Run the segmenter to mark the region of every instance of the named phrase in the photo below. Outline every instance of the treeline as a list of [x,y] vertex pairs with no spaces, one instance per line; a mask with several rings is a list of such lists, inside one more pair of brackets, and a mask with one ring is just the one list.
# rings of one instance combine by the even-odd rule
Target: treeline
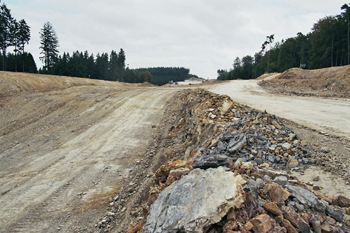
[[125,72],[125,53],[123,49],[120,49],[119,53],[113,50],[111,51],[110,56],[106,53],[97,54],[96,57],[92,54],[87,51],[83,52],[75,51],[72,55],[64,52],[62,56],[60,55],[52,60],[50,69],[39,69],[39,73],[47,73],[57,75],[69,76],[87,78],[107,80],[114,81],[120,81],[124,78]]
[[[11,14],[11,10],[7,7],[5,3],[0,3],[0,43],[2,64],[1,69],[2,70],[24,71],[25,67],[24,63],[29,54],[25,55],[24,52],[25,44],[29,43],[30,37],[30,28],[24,19],[17,21],[17,19],[13,18]],[[9,47],[13,47],[14,55],[9,55],[11,63],[7,61],[7,50]],[[20,59],[22,60],[21,65],[22,69],[18,69],[17,65]],[[8,67],[7,64],[13,64],[14,67]],[[17,59],[17,55],[24,55],[20,57],[22,58]],[[27,69],[32,69],[35,67],[31,67]]]
[[[71,55],[68,53],[64,53],[60,55],[52,60],[50,69],[39,69],[39,73],[77,77],[115,81],[134,83],[138,83],[149,82],[156,85],[163,85],[167,83],[171,80],[176,81],[182,81],[189,77],[189,69],[177,67],[164,67],[148,68],[130,69],[125,65],[126,57],[124,50],[120,49],[119,53],[113,50],[112,50],[110,54],[104,53],[98,54],[95,56],[87,51],[84,52],[76,51]],[[198,77],[192,74],[192,76]]]
[[312,31],[306,35],[299,32],[296,37],[289,38],[273,44],[274,40],[274,35],[267,36],[263,43],[260,51],[253,56],[248,55],[242,58],[237,57],[234,61],[232,70],[228,70],[218,69],[218,79],[222,80],[243,79],[249,79],[256,78],[264,73],[277,72],[282,72],[290,68],[295,67],[314,69],[346,65],[350,64],[350,8],[348,4],[344,4],[341,8],[342,12],[338,15],[334,16],[328,16],[321,19],[313,25]]
[[[31,53],[30,53],[25,52],[18,55],[17,55],[13,53],[7,53],[5,63],[6,71],[21,72],[33,73],[37,73],[38,72],[36,64],[33,57]],[[3,58],[3,55],[0,55],[0,59],[2,62]]]
[[[2,61],[2,70],[27,72],[68,76],[96,79],[134,83],[138,83],[149,82],[156,85],[162,85],[167,83],[171,80],[175,82],[184,80],[190,77],[196,77],[198,76],[189,74],[189,69],[178,67],[162,67],[150,68],[130,69],[125,65],[126,57],[123,48],[118,52],[112,50],[110,54],[106,53],[97,54],[96,57],[87,51],[84,52],[76,51],[71,54],[64,52],[63,55],[59,55],[58,46],[59,48],[59,41],[53,26],[50,22],[45,22],[40,31],[40,58],[44,64],[37,72],[37,67],[31,54],[24,52],[24,48],[30,39],[30,28],[24,19],[18,21],[12,17],[10,9],[0,0],[0,50],[1,48],[0,58]],[[14,53],[7,53],[8,47],[14,47]]]
[[148,72],[151,74],[151,78],[149,82],[156,85],[163,85],[171,81],[177,82],[178,81],[183,81],[188,78],[193,76],[197,77],[197,76],[189,74],[190,70],[182,67],[155,67],[153,68],[139,68],[134,70],[138,72],[139,73]]

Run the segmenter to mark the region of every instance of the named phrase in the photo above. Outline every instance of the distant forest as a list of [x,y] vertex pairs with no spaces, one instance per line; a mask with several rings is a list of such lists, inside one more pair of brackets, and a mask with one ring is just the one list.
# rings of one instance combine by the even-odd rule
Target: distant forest
[[321,19],[313,25],[311,32],[306,35],[298,33],[296,37],[289,38],[273,44],[274,40],[274,35],[267,36],[261,47],[261,51],[256,52],[254,56],[247,55],[241,58],[237,57],[233,63],[233,68],[228,71],[221,69],[217,71],[219,80],[248,79],[256,78],[265,73],[276,72],[282,72],[290,68],[295,67],[314,69],[346,65],[350,64],[350,8],[348,4],[345,4],[340,8],[342,12],[339,15],[326,17]]
[[115,81],[123,79],[125,68],[125,53],[123,49],[120,49],[119,53],[113,50],[111,52],[109,56],[107,53],[96,54],[96,59],[93,54],[89,54],[89,51],[82,52],[76,51],[71,54],[64,52],[62,56],[60,55],[52,60],[52,64],[50,70],[40,69],[38,73],[46,73],[58,75],[87,78],[107,80],[111,81]]
[[25,52],[23,52],[23,53],[15,55],[14,53],[7,53],[6,58],[7,59],[3,59],[3,55],[1,53],[0,58],[0,60],[4,61],[4,65],[5,66],[0,66],[0,70],[4,70],[4,67],[6,67],[6,71],[22,72],[33,73],[37,73],[38,71],[33,57],[31,53]]
[[147,68],[129,69],[125,64],[126,58],[124,50],[120,49],[119,53],[112,50],[110,54],[105,53],[97,54],[95,59],[93,54],[89,55],[88,51],[82,52],[76,51],[71,55],[68,53],[63,53],[63,55],[55,58],[52,63],[52,67],[48,70],[40,69],[38,73],[47,73],[57,75],[69,76],[87,78],[134,83],[138,83],[149,82],[156,85],[163,85],[167,83],[171,80],[176,81],[182,81],[190,77],[196,77],[198,76],[189,74],[189,69],[178,67],[163,67]]
[[[177,81],[182,81],[189,77],[198,77],[189,73],[189,69],[177,67],[164,67],[150,68],[130,69],[125,65],[126,57],[123,48],[118,52],[112,50],[110,54],[106,53],[97,54],[96,57],[87,51],[84,52],[76,51],[71,54],[64,52],[63,55],[59,55],[58,46],[59,48],[59,41],[53,26],[50,22],[45,22],[40,32],[40,42],[41,56],[40,58],[44,64],[38,71],[33,56],[29,53],[24,51],[25,45],[29,43],[31,36],[30,28],[24,19],[18,20],[13,17],[10,10],[5,3],[0,2],[0,49],[1,51],[0,58],[2,62],[0,70],[7,71],[24,72],[59,75],[124,82],[137,83],[149,82],[153,84],[160,85],[167,84],[170,80]],[[13,53],[6,52],[10,47],[13,48]]]
[[188,78],[192,77],[196,77],[199,78],[195,75],[193,75],[189,74],[190,70],[185,68],[179,67],[156,67],[154,68],[143,68],[135,69],[135,71],[141,73],[145,72],[149,72],[152,76],[149,82],[156,85],[163,85],[171,81],[177,82],[178,81],[183,81]]
[[[31,37],[30,30],[29,26],[24,19],[18,20],[12,16],[11,11],[6,4],[0,2],[0,48],[1,52],[0,56],[1,62],[0,70],[7,71],[14,71],[29,72],[36,73],[37,70],[34,59],[30,53],[25,52],[25,45],[29,43]],[[13,53],[7,53],[8,48],[13,48]]]

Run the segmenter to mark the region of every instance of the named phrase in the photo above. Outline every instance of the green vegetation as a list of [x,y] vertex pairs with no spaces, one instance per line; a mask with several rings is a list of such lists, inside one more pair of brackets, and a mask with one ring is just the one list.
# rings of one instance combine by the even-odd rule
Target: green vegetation
[[39,58],[44,62],[45,66],[44,64],[43,70],[47,73],[52,69],[54,64],[54,60],[57,58],[58,50],[58,39],[53,27],[51,23],[50,22],[46,22],[40,32],[40,40],[41,38],[40,45],[40,49],[43,51],[39,54],[42,54],[43,56]]
[[262,45],[261,51],[255,53],[254,57],[249,55],[242,58],[237,57],[234,61],[232,70],[228,70],[218,69],[218,80],[247,79],[257,78],[264,73],[278,72],[282,72],[290,68],[295,67],[314,69],[336,66],[341,66],[350,64],[350,8],[348,4],[344,4],[341,8],[342,12],[338,15],[334,16],[328,16],[319,20],[313,27],[311,32],[306,35],[299,32],[296,37],[289,38],[276,43],[273,46],[274,35],[267,36],[265,41]]
[[[34,61],[32,55],[24,52],[25,44],[29,43],[30,37],[30,28],[24,19],[22,19],[19,21],[12,17],[10,8],[9,10],[4,2],[0,6],[0,41],[1,57],[2,63],[1,70],[17,71],[19,70],[25,72],[36,72],[36,66]],[[14,47],[14,54],[7,54],[7,49],[10,47]],[[20,62],[22,69],[18,69],[18,62]]]
[[190,70],[185,68],[175,67],[156,67],[154,68],[140,68],[135,70],[140,73],[147,72],[151,74],[150,80],[144,80],[153,84],[158,85],[163,85],[171,81],[177,82],[178,81],[183,81],[188,78],[194,76],[189,74]]
[[[38,72],[34,59],[31,53],[23,52],[23,53],[15,55],[14,53],[7,53],[5,66],[7,71],[19,72],[36,73]],[[0,55],[0,60],[2,60],[2,55]],[[18,62],[18,66],[17,68],[17,64]]]
[[[107,80],[114,81],[120,81],[124,80],[126,74],[125,63],[125,52],[121,48],[118,54],[115,50],[112,50],[109,56],[107,53],[97,54],[96,59],[93,54],[89,55],[88,51],[82,52],[76,51],[71,55],[68,53],[63,52],[63,56],[59,56],[54,58],[51,69],[47,71],[51,74],[67,76],[87,78]],[[47,70],[39,70],[40,73],[45,73]]]
[[[41,29],[40,33],[40,45],[41,55],[40,59],[44,62],[44,66],[38,70],[32,55],[24,51],[25,45],[29,43],[30,37],[30,28],[24,19],[18,21],[12,17],[10,9],[0,0],[0,58],[2,61],[2,70],[27,72],[68,76],[77,77],[134,83],[138,83],[149,82],[156,85],[163,85],[171,81],[183,81],[187,78],[198,76],[189,74],[189,69],[178,67],[162,67],[148,68],[130,69],[125,65],[126,57],[123,48],[118,52],[112,50],[110,54],[106,53],[99,53],[95,56],[87,51],[84,52],[76,51],[71,54],[64,52],[63,55],[59,55],[58,46],[59,48],[59,41],[53,26],[50,22],[46,22]],[[14,47],[14,53],[7,53],[8,47]]]
[[107,53],[97,54],[95,58],[93,54],[90,55],[88,51],[83,52],[75,51],[72,55],[64,52],[62,56],[55,57],[51,62],[50,69],[40,69],[38,73],[46,73],[58,75],[87,78],[134,83],[139,83],[148,82],[157,85],[163,85],[167,83],[171,80],[175,81],[182,81],[190,77],[196,77],[198,76],[189,74],[189,69],[174,67],[138,68],[140,69],[129,69],[125,64],[126,59],[124,50],[120,49],[119,53],[113,50],[112,50],[109,56]]

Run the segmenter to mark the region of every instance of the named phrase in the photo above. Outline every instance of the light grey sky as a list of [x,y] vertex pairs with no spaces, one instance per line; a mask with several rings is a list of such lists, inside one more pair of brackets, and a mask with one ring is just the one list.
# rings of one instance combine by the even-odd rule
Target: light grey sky
[[32,53],[38,67],[42,66],[39,47],[40,43],[39,32],[45,22],[51,22],[59,39],[59,53],[86,50],[94,54],[116,50],[123,48],[126,54],[126,62],[130,68],[167,66],[189,68],[193,74],[206,78],[217,78],[216,69],[230,69],[235,58],[247,55],[252,55],[259,50],[267,35],[275,34],[275,42],[294,36],[299,32],[306,33],[310,32],[314,23],[326,16],[340,14],[340,7],[347,1],[331,0],[253,0],[247,1],[235,0],[102,0],[2,0],[11,10],[13,16],[18,20],[25,19],[31,28],[31,39],[25,50]]

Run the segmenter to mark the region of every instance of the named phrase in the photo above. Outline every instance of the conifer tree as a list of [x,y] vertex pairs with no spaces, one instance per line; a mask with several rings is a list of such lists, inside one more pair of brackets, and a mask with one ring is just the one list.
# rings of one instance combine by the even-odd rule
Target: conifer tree
[[[29,27],[24,19],[23,19],[19,21],[18,36],[18,42],[19,48],[18,48],[21,53],[24,54],[24,50],[25,44],[28,44],[30,39],[30,27]],[[24,63],[23,61],[23,73],[24,71]]]
[[40,32],[41,45],[39,48],[43,51],[39,54],[43,54],[43,56],[39,58],[45,63],[44,68],[46,71],[47,74],[51,69],[53,65],[54,61],[57,56],[58,52],[58,39],[56,35],[55,31],[51,23],[50,22],[46,22]]
[[6,70],[5,63],[6,65],[5,59],[6,61],[6,49],[11,45],[12,41],[12,39],[10,29],[11,23],[13,20],[10,9],[7,8],[6,3],[5,5],[4,3],[0,5],[0,47],[2,51],[3,62],[3,66],[2,69],[5,70]]

